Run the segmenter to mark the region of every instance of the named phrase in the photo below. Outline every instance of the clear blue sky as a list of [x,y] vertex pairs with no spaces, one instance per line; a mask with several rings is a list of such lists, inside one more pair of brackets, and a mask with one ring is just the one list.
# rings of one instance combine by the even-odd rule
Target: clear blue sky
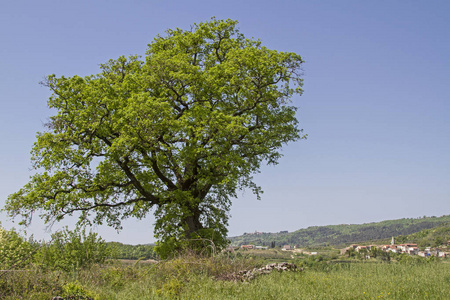
[[[147,44],[158,34],[163,34],[166,29],[178,27],[188,29],[191,24],[209,20],[211,16],[238,20],[240,29],[246,36],[260,39],[268,48],[299,53],[304,59],[305,95],[292,99],[299,108],[298,118],[309,138],[286,146],[279,166],[264,168],[255,178],[265,192],[260,202],[248,190],[233,201],[229,230],[231,236],[254,231],[276,232],[282,230],[291,231],[309,226],[348,223],[361,223],[400,218],[450,214],[450,21],[448,17],[450,1],[232,1],[19,1],[1,1],[0,8],[0,186],[0,207],[4,204],[6,197],[26,183],[31,173],[30,152],[36,134],[52,113],[45,104],[51,92],[38,84],[47,74],[87,76],[99,72],[98,64],[121,55],[144,54]],[[136,244],[153,242],[153,217],[151,212],[146,220],[125,222],[121,234],[105,227],[95,228],[104,239]],[[27,231],[39,238],[48,238],[44,225],[37,219]],[[1,224],[7,229],[15,225],[0,213]],[[73,219],[61,224],[73,224]],[[56,224],[53,232],[62,226]]]

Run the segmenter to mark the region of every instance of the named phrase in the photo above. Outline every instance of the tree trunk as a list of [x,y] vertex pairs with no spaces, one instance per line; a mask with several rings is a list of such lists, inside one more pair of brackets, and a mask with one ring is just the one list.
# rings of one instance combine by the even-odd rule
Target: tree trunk
[[195,233],[199,232],[197,231],[204,228],[200,221],[200,216],[199,212],[195,212],[194,215],[189,216],[185,217],[183,221],[186,225],[185,234],[186,239],[198,238],[201,237],[195,234]]

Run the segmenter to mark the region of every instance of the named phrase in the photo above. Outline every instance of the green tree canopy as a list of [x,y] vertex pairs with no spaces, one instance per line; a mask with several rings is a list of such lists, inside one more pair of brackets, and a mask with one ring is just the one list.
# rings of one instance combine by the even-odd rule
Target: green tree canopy
[[23,224],[29,223],[33,212],[39,211],[47,223],[78,212],[80,224],[105,223],[120,230],[122,220],[129,217],[142,218],[153,210],[156,219],[155,234],[160,240],[160,246],[176,247],[182,239],[208,238],[220,245],[225,242],[230,201],[240,189],[249,188],[259,197],[260,189],[252,180],[252,175],[258,172],[262,163],[276,164],[283,144],[302,138],[295,115],[296,107],[289,106],[291,95],[302,92],[301,65],[303,61],[298,54],[271,50],[261,45],[261,42],[245,38],[238,30],[236,21],[213,19],[209,22],[196,24],[189,30],[168,30],[166,36],[157,36],[149,45],[144,59],[138,56],[120,57],[101,65],[101,73],[89,76],[57,77],[51,74],[44,83],[53,93],[47,104],[58,112],[51,117],[45,132],[38,133],[32,152],[32,162],[36,172],[21,190],[9,196],[5,208],[11,217],[21,216]]

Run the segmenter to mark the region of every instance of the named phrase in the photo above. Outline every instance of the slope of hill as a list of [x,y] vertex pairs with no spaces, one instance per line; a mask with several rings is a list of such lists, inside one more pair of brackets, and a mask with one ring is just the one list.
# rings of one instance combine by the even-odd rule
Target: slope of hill
[[419,247],[424,247],[429,246],[436,247],[447,244],[450,239],[450,223],[446,223],[436,227],[429,229],[425,229],[415,233],[405,236],[400,236],[396,237],[396,243],[415,243],[419,245]]
[[360,224],[348,224],[321,226],[314,226],[292,232],[266,233],[252,233],[230,238],[231,244],[235,246],[239,246],[245,244],[252,244],[269,246],[273,243],[279,247],[286,244],[297,245],[301,247],[310,246],[339,245],[367,242],[386,239],[390,239],[392,236],[396,237],[401,236],[405,239],[411,235],[420,231],[437,227],[450,222],[450,215],[445,215],[440,217],[407,218],[395,220],[388,220],[379,222]]

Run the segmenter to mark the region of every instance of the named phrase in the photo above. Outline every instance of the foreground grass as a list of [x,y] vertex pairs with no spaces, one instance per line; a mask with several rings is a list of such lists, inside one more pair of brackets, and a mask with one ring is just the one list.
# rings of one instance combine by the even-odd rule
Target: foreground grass
[[223,282],[216,282],[208,280],[192,286],[183,293],[182,298],[205,299],[242,299],[246,298],[253,299],[379,299],[450,299],[450,266],[442,264],[417,266],[404,266],[393,264],[353,264],[348,267],[326,272],[310,270],[299,273],[276,273],[259,278],[249,285]]
[[63,296],[78,295],[78,299],[87,299],[87,296],[94,299],[273,299],[450,299],[450,264],[439,262],[414,264],[386,263],[359,263],[330,265],[325,263],[310,267],[301,272],[274,273],[258,277],[250,283],[226,281],[215,279],[223,274],[251,267],[256,261],[210,259],[191,257],[184,257],[153,265],[139,265],[125,266],[117,265],[95,268],[70,274],[35,271],[34,275],[30,273],[15,273],[2,278],[0,282],[0,290],[15,285],[16,291],[3,292],[3,299],[49,299],[57,295]]
[[411,266],[395,264],[350,264],[343,267],[336,267],[332,270],[307,270],[300,272],[273,273],[269,275],[259,277],[250,283],[239,283],[216,280],[206,276],[197,276],[190,278],[188,282],[179,281],[176,277],[171,278],[158,289],[155,289],[154,283],[145,279],[127,286],[117,293],[111,293],[107,295],[108,299],[125,299],[129,297],[135,297],[135,299],[169,299],[173,298],[186,299],[382,299],[450,299],[450,266],[446,264],[431,264]]

